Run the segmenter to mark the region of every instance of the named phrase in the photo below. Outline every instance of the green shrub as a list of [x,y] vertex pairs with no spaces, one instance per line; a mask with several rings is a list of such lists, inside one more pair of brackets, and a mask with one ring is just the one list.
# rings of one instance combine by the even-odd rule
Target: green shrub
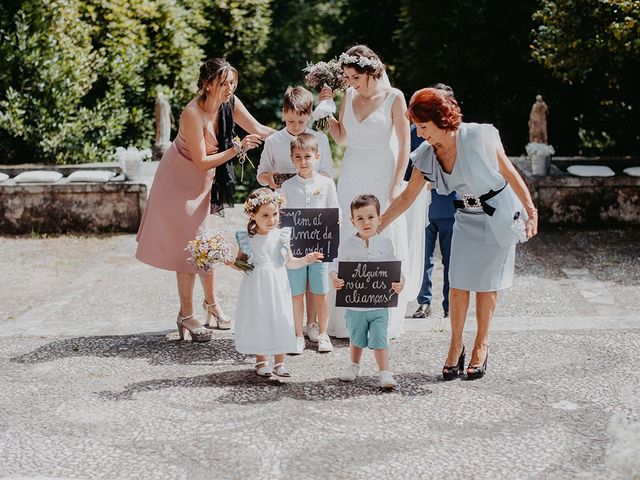
[[153,107],[156,88],[160,87],[180,106],[194,92],[199,63],[203,56],[200,46],[203,40],[198,31],[202,24],[199,2],[163,0],[132,2],[121,0],[102,1],[54,0],[47,2],[31,0],[22,3],[21,8],[10,16],[4,10],[0,32],[0,131],[0,153],[7,162],[79,163],[110,160],[115,147],[131,145],[149,147],[153,139]]

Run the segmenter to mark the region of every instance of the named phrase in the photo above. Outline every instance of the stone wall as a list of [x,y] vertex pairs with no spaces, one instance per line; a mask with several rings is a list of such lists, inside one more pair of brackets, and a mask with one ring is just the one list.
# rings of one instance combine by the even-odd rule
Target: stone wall
[[[127,181],[120,175],[116,180],[102,183],[96,182],[70,183],[66,177],[55,183],[15,183],[12,178],[0,184],[0,233],[5,234],[83,232],[81,233],[118,232],[136,232],[147,200],[147,183]],[[81,169],[112,169],[121,174],[118,166],[101,164],[98,168],[93,166],[39,167],[30,166],[2,167],[0,170],[14,177],[23,171],[38,169],[57,170],[67,175],[73,171]]]
[[136,232],[146,203],[147,187],[144,183],[124,182],[114,183],[56,184],[38,184],[4,185],[0,186],[0,233],[20,234],[33,232],[44,233],[89,232]]
[[640,225],[640,178],[618,173],[612,177],[580,177],[567,174],[552,164],[550,175],[542,177],[532,176],[530,162],[526,157],[513,157],[512,161],[527,183],[539,212],[540,224],[597,227],[619,225]]

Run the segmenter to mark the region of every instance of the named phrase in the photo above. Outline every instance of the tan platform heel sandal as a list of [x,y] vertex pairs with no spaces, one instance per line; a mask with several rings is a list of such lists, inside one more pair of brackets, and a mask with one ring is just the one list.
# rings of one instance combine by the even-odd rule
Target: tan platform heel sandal
[[193,330],[188,327],[189,326],[184,325],[184,321],[196,317],[193,314],[188,316],[181,316],[179,313],[176,321],[180,340],[185,340],[185,330],[189,333],[192,342],[207,342],[211,340],[211,332],[202,326],[200,326]]
[[[222,311],[221,309],[216,309],[217,304],[215,302],[208,304],[204,300],[202,307],[205,312],[206,320],[204,326],[208,328],[217,328],[221,330],[228,330],[231,328],[232,324],[231,318]],[[215,323],[212,323],[212,318],[215,319]],[[213,308],[217,310],[212,310],[212,308]]]

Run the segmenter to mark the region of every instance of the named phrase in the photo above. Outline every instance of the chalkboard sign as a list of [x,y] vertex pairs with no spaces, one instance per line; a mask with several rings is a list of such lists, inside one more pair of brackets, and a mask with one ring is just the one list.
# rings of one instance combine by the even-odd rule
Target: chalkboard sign
[[400,282],[401,274],[401,261],[384,261],[382,262],[339,262],[338,269],[338,277],[345,281],[345,285],[336,293],[336,306],[345,307],[379,308],[396,307],[398,303],[398,295],[391,288],[391,282]]
[[337,256],[339,241],[339,208],[314,208],[292,209],[285,208],[280,210],[281,227],[292,227],[291,245],[293,257],[301,257],[311,252],[319,252],[324,254],[323,262],[330,262]]

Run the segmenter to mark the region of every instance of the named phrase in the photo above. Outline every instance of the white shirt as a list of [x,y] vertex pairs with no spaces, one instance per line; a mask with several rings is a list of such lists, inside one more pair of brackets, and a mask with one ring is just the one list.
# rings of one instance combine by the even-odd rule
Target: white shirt
[[[286,127],[266,138],[258,166],[257,175],[264,173],[297,173],[291,159],[291,150],[290,143],[294,136],[289,133]],[[320,160],[315,170],[333,179],[333,162],[328,139],[324,133],[307,128],[304,132],[315,135],[317,137],[320,156]]]
[[309,180],[297,175],[285,181],[282,185],[281,192],[285,197],[285,208],[339,208],[335,184],[333,180],[315,172]]
[[[393,261],[398,260],[395,254],[394,247],[391,239],[378,234],[369,238],[369,245],[367,246],[364,240],[355,234],[350,237],[340,241],[337,258],[330,264],[330,271],[338,273],[338,263],[341,261],[345,262],[384,261]],[[377,310],[374,308],[352,307],[346,307],[351,310],[364,311]]]

